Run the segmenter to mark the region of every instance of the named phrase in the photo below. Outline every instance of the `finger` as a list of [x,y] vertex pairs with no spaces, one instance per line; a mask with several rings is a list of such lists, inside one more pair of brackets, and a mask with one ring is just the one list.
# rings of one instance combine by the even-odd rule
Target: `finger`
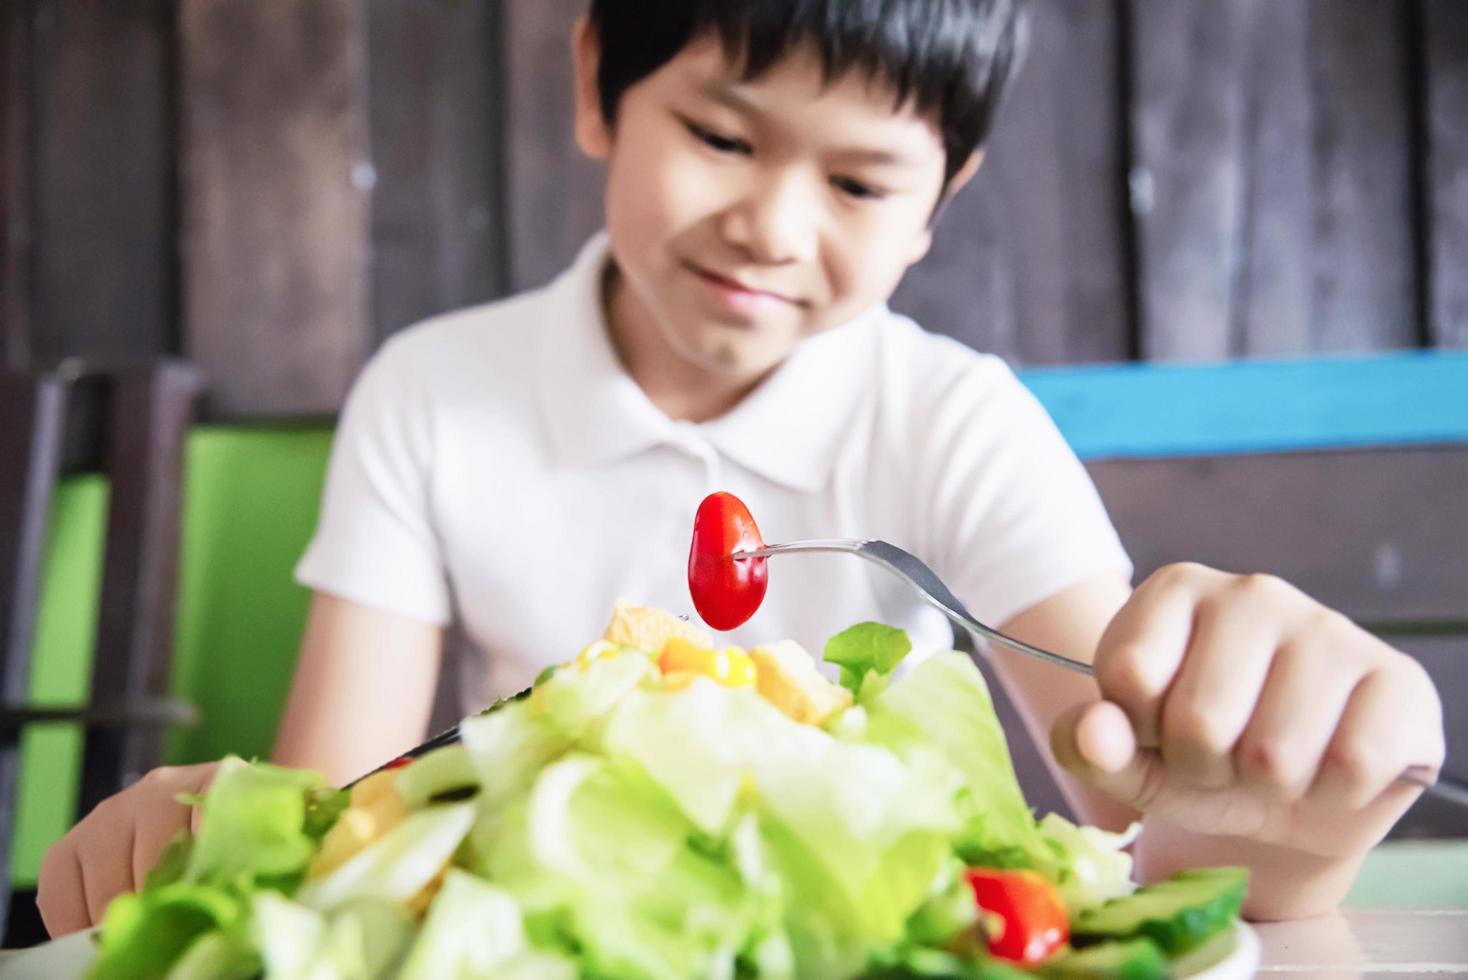
[[1155,752],[1139,749],[1130,721],[1119,705],[1103,701],[1074,707],[1058,718],[1051,734],[1051,749],[1058,763],[1081,780],[1121,802],[1140,810],[1146,810],[1160,785],[1161,768]]
[[[131,834],[128,818],[119,814],[115,797],[100,804],[84,822],[90,825],[78,849],[89,926],[100,922],[110,901],[119,894],[132,890],[132,865],[130,853],[126,850]],[[129,836],[121,838],[119,831]]]
[[[185,767],[177,771],[180,775],[182,785],[178,793],[199,797],[205,793],[218,773],[219,762],[209,763]],[[203,818],[203,807],[201,803],[188,805],[188,827],[191,833],[197,834]]]
[[53,939],[89,927],[82,869],[74,846],[69,835],[49,849],[43,860],[38,890],[37,905],[47,932]]
[[1158,750],[1137,748],[1134,737],[1126,737],[1131,724],[1117,705],[1100,702],[1073,708],[1062,715],[1051,732],[1052,750],[1059,763],[1089,786],[1132,808],[1201,833],[1232,835],[1256,835],[1267,826],[1271,808],[1231,788],[1223,791],[1198,789],[1172,780]]
[[197,833],[201,807],[178,802],[179,795],[196,795],[203,792],[216,774],[217,763],[183,767],[167,767],[152,771],[143,779],[147,798],[157,801],[146,811],[139,814],[133,842],[132,864],[135,888],[141,887],[165,850],[184,829]]
[[1410,727],[1403,715],[1404,704],[1391,677],[1378,669],[1367,674],[1354,688],[1323,755],[1320,767],[1307,795],[1313,804],[1327,804],[1355,811],[1382,795],[1407,765],[1409,747],[1406,743]]
[[1276,653],[1258,702],[1235,752],[1235,764],[1242,782],[1267,792],[1275,798],[1295,802],[1305,797],[1352,692],[1362,676],[1360,670],[1321,655],[1301,641],[1294,641]]
[[131,847],[132,890],[141,889],[149,873],[157,864],[164,851],[182,831],[189,827],[191,809],[183,805],[161,808],[157,816],[140,817],[135,829]]
[[1161,708],[1164,696],[1182,662],[1193,627],[1195,596],[1189,573],[1171,565],[1153,575],[1136,590],[1105,630],[1095,655],[1096,678],[1104,698],[1120,706],[1128,716],[1140,746],[1150,748],[1159,745]]
[[1203,789],[1220,789],[1234,783],[1233,751],[1248,724],[1270,669],[1278,636],[1268,617],[1260,614],[1244,592],[1231,589],[1222,596],[1228,603],[1208,602],[1198,607],[1187,652],[1163,703],[1161,715],[1161,750],[1172,780]]

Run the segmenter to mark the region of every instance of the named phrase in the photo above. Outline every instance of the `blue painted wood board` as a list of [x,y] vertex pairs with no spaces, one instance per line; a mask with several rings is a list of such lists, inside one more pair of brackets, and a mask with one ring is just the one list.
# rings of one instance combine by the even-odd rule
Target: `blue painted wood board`
[[1389,355],[1320,357],[1303,360],[1245,361],[1216,364],[1121,364],[1021,370],[1020,376],[1041,401],[1082,458],[1158,457],[1468,443],[1468,352],[1411,352]]

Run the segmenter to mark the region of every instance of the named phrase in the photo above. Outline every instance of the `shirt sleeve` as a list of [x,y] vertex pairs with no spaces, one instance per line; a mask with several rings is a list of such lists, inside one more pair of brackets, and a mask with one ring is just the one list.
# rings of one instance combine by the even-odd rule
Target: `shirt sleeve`
[[427,387],[421,384],[402,337],[393,339],[369,362],[348,396],[334,440],[317,530],[295,570],[296,580],[307,587],[389,612],[440,625],[450,620],[451,606],[444,562],[431,511],[432,408]]
[[1087,472],[1044,409],[1001,360],[985,356],[954,377],[934,401],[930,414],[931,438],[921,466],[932,510],[928,524],[942,577],[980,620],[994,627],[1086,578],[1105,572],[1119,572],[1129,579],[1134,569]]

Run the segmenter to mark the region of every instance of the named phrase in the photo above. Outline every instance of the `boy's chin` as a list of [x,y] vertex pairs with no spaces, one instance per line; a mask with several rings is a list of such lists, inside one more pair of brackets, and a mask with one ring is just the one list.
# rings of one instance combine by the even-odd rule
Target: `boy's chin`
[[751,385],[757,383],[781,365],[790,355],[795,347],[793,343],[760,343],[754,338],[741,338],[739,342],[711,345],[699,359],[710,374],[727,384],[738,386]]

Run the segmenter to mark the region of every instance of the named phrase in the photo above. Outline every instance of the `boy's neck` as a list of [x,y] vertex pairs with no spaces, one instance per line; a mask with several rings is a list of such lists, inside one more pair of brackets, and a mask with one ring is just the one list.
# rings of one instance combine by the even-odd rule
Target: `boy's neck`
[[671,419],[699,423],[706,422],[728,413],[755,389],[763,378],[740,382],[705,370],[683,358],[671,349],[646,310],[637,300],[614,264],[609,264],[603,280],[602,303],[608,335],[620,363],[654,405]]

